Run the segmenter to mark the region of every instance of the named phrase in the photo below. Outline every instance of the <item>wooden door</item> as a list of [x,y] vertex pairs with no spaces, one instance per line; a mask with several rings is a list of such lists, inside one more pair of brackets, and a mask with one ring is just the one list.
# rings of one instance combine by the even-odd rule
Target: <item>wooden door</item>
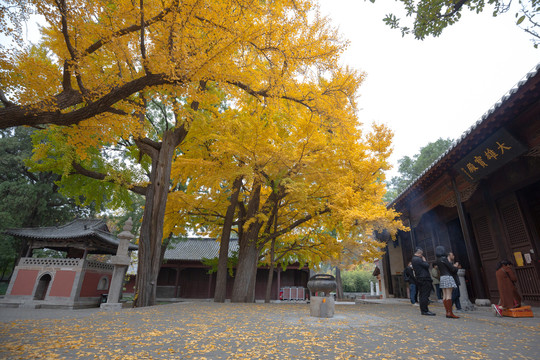
[[507,245],[510,251],[508,255],[509,260],[514,263],[514,267],[518,281],[518,286],[525,302],[531,304],[536,304],[540,303],[540,275],[531,260],[534,250],[531,235],[524,218],[523,213],[516,196],[513,194],[500,199],[497,203],[501,224],[504,230]]
[[499,295],[497,285],[495,274],[497,264],[500,260],[500,253],[498,247],[495,242],[493,230],[487,209],[478,209],[471,217],[472,226],[479,253],[483,271],[483,279],[488,288],[488,295],[490,299],[498,299]]

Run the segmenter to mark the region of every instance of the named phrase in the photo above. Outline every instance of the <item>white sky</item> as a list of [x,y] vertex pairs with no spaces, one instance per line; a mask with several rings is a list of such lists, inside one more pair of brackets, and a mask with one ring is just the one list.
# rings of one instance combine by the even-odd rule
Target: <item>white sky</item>
[[402,6],[395,1],[379,0],[374,4],[363,0],[320,0],[322,15],[329,15],[344,37],[350,41],[350,46],[343,58],[345,63],[352,67],[367,72],[367,78],[360,88],[359,117],[364,124],[385,123],[394,131],[394,152],[390,160],[395,166],[388,176],[395,176],[397,171],[397,160],[405,156],[412,156],[419,152],[420,147],[441,137],[457,139],[518,82],[540,62],[540,50],[534,48],[528,34],[515,25],[515,10],[494,18],[490,7],[481,14],[465,12],[460,21],[444,30],[439,38],[430,37],[423,41],[417,40],[410,36],[402,37],[400,31],[390,29],[382,20],[387,13],[398,12]]

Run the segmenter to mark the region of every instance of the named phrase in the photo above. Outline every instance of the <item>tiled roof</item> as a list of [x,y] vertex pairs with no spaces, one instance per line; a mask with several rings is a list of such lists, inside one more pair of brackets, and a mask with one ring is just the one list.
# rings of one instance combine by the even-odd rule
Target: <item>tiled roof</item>
[[[213,238],[190,237],[186,239],[182,239],[177,243],[173,245],[174,247],[165,251],[164,258],[166,260],[186,260],[199,261],[203,258],[207,258],[210,259],[219,257],[220,242]],[[229,246],[229,256],[232,256],[233,252],[238,251],[238,239],[230,239]]]
[[444,172],[451,168],[460,159],[462,155],[469,151],[495,131],[498,127],[503,126],[513,120],[513,116],[507,115],[516,111],[515,109],[522,108],[538,101],[539,95],[540,62],[533,69],[479,119],[454,142],[447,151],[438,158],[387,206],[389,208],[395,207],[405,201],[407,197],[411,195],[420,188],[426,187],[439,176]]
[[[85,239],[92,238],[102,242],[105,246],[117,248],[119,242],[116,236],[110,233],[106,223],[100,219],[77,219],[69,223],[61,226],[46,227],[9,229],[5,230],[6,234],[21,238],[33,240],[44,240],[52,242],[56,240]],[[129,249],[134,250],[138,249],[138,246],[130,244]]]

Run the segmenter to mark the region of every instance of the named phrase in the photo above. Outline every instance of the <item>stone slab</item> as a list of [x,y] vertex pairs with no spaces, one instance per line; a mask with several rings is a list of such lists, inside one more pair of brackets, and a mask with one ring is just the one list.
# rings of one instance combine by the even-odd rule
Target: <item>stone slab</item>
[[121,303],[102,303],[100,306],[101,309],[109,311],[118,311],[122,309],[123,308],[123,304]]

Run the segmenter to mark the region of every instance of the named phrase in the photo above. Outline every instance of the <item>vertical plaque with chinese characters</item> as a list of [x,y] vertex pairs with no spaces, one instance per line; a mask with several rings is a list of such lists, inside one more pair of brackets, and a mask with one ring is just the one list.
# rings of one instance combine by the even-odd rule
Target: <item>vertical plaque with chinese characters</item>
[[475,182],[495,171],[516,157],[524,153],[528,149],[503,128],[501,128],[468,154],[464,158],[454,165],[454,169],[463,175],[469,182]]

